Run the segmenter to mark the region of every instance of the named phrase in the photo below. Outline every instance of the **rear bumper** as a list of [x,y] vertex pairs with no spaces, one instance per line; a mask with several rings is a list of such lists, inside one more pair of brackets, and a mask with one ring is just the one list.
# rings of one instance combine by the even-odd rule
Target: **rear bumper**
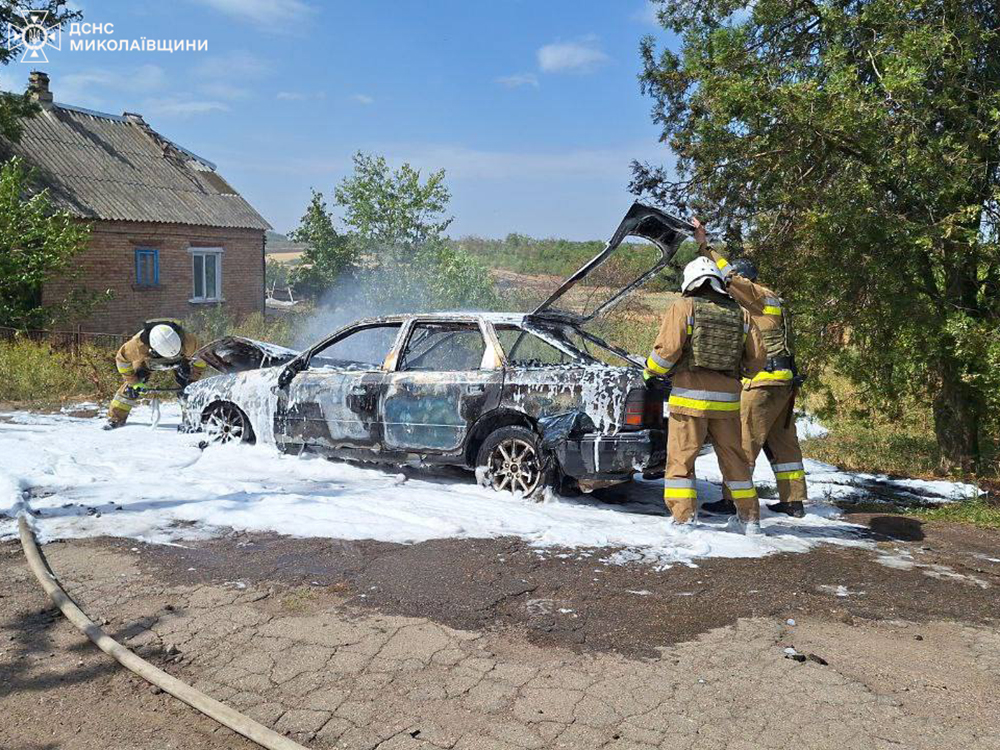
[[620,433],[615,435],[586,434],[577,438],[569,438],[555,447],[555,453],[564,474],[584,483],[612,483],[629,480],[635,473],[661,468],[665,463],[665,452],[666,434],[664,430],[653,429],[640,431]]

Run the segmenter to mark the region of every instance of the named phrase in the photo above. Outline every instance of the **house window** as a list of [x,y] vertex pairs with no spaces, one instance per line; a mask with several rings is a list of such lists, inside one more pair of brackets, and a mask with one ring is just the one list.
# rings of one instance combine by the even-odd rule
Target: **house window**
[[192,301],[196,302],[211,301],[220,301],[222,297],[222,248],[191,248],[193,271],[193,292]]
[[135,250],[135,282],[137,286],[155,286],[159,284],[159,268],[158,249],[154,248],[138,247]]

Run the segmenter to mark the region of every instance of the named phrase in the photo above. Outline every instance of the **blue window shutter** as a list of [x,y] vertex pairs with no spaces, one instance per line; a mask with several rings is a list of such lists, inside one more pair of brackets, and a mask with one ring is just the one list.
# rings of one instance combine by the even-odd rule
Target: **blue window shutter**
[[137,247],[134,252],[135,260],[135,276],[136,284],[140,286],[154,286],[159,284],[159,266],[158,249],[154,248],[149,248]]

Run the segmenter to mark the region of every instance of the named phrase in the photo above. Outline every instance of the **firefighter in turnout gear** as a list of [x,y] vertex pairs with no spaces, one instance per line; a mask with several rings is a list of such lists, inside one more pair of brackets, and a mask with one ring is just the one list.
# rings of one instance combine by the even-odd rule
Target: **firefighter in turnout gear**
[[[779,502],[768,506],[770,510],[799,518],[804,516],[804,503],[807,498],[804,466],[793,413],[796,394],[801,381],[795,364],[793,335],[790,311],[778,294],[756,282],[756,269],[748,259],[739,259],[731,263],[708,245],[704,226],[694,218],[695,234],[702,256],[714,262],[725,278],[727,291],[743,307],[759,330],[766,352],[766,364],[756,376],[744,380],[741,409],[744,448],[752,469],[762,447],[771,465],[779,492]],[[733,506],[724,500],[704,508],[714,512],[734,512]]]
[[694,520],[697,504],[695,461],[706,438],[712,441],[724,480],[723,495],[734,504],[746,534],[759,533],[759,504],[741,439],[740,406],[741,376],[755,376],[764,363],[764,352],[759,333],[751,324],[749,317],[726,291],[722,274],[714,264],[703,258],[697,258],[685,267],[681,290],[684,296],[673,303],[664,315],[655,344],[647,360],[644,376],[648,381],[669,376],[673,382],[666,406],[668,410],[667,464],[664,485],[664,497],[675,523],[685,524]]
[[125,424],[131,410],[146,388],[146,382],[152,370],[173,370],[176,379],[181,388],[200,378],[207,364],[199,360],[192,360],[192,355],[200,347],[194,334],[186,333],[177,321],[165,319],[147,321],[143,329],[121,346],[116,354],[116,366],[124,381],[111,402],[108,411],[108,421],[103,429],[114,429]]

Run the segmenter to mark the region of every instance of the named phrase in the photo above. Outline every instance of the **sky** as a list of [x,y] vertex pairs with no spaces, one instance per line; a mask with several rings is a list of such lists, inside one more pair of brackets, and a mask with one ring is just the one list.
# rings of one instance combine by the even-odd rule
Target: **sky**
[[[633,199],[627,191],[632,158],[668,165],[672,160],[649,116],[652,102],[638,91],[639,41],[646,33],[671,46],[676,41],[658,26],[647,0],[491,0],[363,0],[173,0],[168,3],[130,0],[80,0],[85,23],[113,24],[112,34],[62,35],[60,49],[45,48],[48,63],[15,61],[0,71],[0,87],[22,91],[31,68],[48,71],[55,101],[113,113],[138,112],[161,134],[218,165],[218,170],[281,233],[295,228],[314,188],[331,196],[333,187],[351,171],[351,155],[358,150],[385,155],[394,166],[406,162],[426,171],[444,168],[452,195],[450,235],[502,237],[510,232],[575,239],[607,239]],[[70,41],[143,39],[207,40],[207,49],[174,52],[71,50]]]

